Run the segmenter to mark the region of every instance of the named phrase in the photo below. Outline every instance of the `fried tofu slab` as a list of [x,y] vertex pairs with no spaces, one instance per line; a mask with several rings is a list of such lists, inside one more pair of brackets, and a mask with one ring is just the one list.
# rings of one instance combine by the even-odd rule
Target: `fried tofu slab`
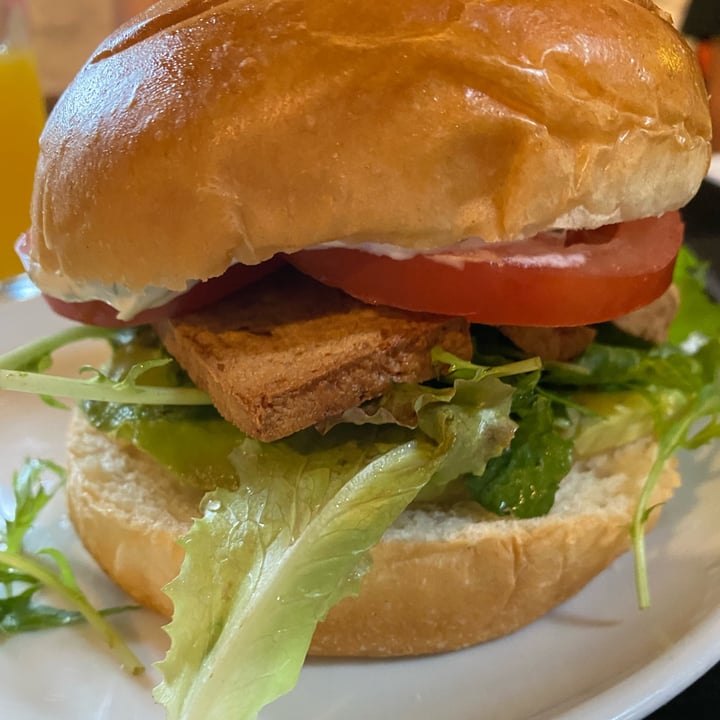
[[422,382],[434,376],[430,350],[437,345],[467,360],[472,352],[468,323],[464,319],[440,317],[363,304],[342,292],[319,283],[288,267],[204,310],[158,323],[156,329],[169,352],[176,358],[198,387],[206,391],[223,417],[251,436],[266,441],[278,439],[337,415],[383,393],[395,382]]

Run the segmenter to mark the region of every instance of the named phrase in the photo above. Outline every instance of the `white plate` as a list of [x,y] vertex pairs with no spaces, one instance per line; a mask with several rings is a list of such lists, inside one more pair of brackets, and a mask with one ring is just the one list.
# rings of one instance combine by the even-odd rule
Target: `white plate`
[[712,182],[717,185],[720,185],[720,153],[715,153],[712,157],[710,166],[707,175],[706,179]]
[[[688,685],[720,658],[720,509],[720,447],[681,459],[685,485],[667,508],[648,543],[653,608],[642,613],[636,608],[630,556],[623,557],[575,598],[530,627],[500,641],[446,656],[396,661],[310,661],[303,670],[298,688],[263,711],[262,720],[475,720],[481,717],[496,720],[542,719],[599,720],[642,718]],[[27,720],[163,720],[163,711],[152,702],[151,689],[157,678],[153,669],[141,680],[125,676],[107,651],[85,628],[68,628],[0,640],[0,718]],[[7,504],[10,476],[27,455],[62,460],[65,412],[49,408],[35,398],[0,392],[0,504]],[[56,499],[31,539],[36,544],[56,543],[72,558],[81,582],[95,601],[108,604],[126,601],[84,554],[67,521],[61,497]],[[61,325],[38,300],[0,306],[0,352]],[[161,618],[143,610],[117,618],[116,622],[148,665],[163,655],[166,645]],[[59,370],[75,369],[87,360],[78,349],[62,353]]]

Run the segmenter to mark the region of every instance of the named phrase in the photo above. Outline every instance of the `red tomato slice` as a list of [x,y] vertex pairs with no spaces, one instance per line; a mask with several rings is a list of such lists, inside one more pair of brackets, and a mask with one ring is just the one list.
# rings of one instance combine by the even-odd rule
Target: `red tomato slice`
[[186,292],[176,297],[165,305],[143,311],[129,321],[118,320],[116,309],[101,301],[77,302],[66,302],[50,296],[44,296],[46,301],[55,312],[68,318],[88,324],[109,327],[120,327],[152,323],[164,318],[177,316],[194,311],[213,303],[234,292],[266,276],[283,264],[280,258],[276,257],[257,265],[246,265],[236,264],[232,266],[221,276],[199,283]]
[[400,260],[355,249],[335,248],[305,250],[286,257],[294,266],[323,283],[337,287],[365,302],[392,306],[410,310],[465,317],[473,322],[497,325],[556,326],[582,325],[610,320],[647,304],[664,292],[671,282],[675,259],[683,239],[683,225],[678,212],[671,212],[659,217],[613,225],[591,231],[570,231],[565,234],[545,233],[524,241],[487,244],[471,250],[441,252]]

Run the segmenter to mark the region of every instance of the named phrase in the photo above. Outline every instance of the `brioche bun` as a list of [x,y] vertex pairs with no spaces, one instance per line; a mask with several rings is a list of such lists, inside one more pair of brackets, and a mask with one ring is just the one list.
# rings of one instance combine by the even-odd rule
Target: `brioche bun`
[[58,103],[43,134],[32,211],[32,278],[43,288],[43,276],[58,274],[75,283],[119,284],[134,292],[149,285],[183,291],[188,280],[220,275],[233,260],[254,264],[275,254],[338,239],[351,243],[371,241],[424,250],[450,245],[469,235],[491,242],[526,237],[549,227],[590,227],[658,214],[684,205],[695,192],[708,167],[710,127],[706,93],[693,51],[650,0],[506,0],[502,2],[419,0],[313,0],[250,3],[245,0],[163,1],[104,40]]
[[[641,485],[652,463],[656,445],[646,439],[577,465],[563,482],[551,513],[532,520],[502,519],[478,509],[459,505],[447,512],[436,508],[407,510],[372,551],[373,565],[362,585],[360,595],[342,600],[317,628],[310,654],[340,656],[391,656],[424,654],[456,649],[504,635],[532,621],[578,591],[629,547],[629,527]],[[139,602],[164,615],[172,615],[172,603],[161,589],[178,574],[184,553],[176,539],[189,530],[203,493],[177,485],[171,473],[149,456],[94,429],[77,411],[70,429],[67,493],[71,518],[82,541],[106,573]],[[679,481],[673,465],[666,467],[650,505],[666,501]],[[650,526],[657,520],[657,510],[651,515]]]

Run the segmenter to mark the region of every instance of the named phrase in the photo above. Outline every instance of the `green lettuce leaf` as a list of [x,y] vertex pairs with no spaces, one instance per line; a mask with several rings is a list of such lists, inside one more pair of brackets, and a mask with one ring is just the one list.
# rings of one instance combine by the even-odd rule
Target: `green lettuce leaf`
[[[458,486],[464,479],[466,473],[484,474],[488,458],[494,458],[507,448],[516,431],[516,424],[509,419],[513,388],[497,379],[491,368],[482,367],[461,361],[464,372],[455,374],[455,364],[450,368],[451,376],[462,375],[449,387],[436,387],[414,384],[396,384],[382,397],[346,412],[338,421],[358,426],[369,425],[395,425],[406,428],[418,429],[437,442],[446,454],[442,467],[420,491],[417,500],[423,502],[446,501],[461,495]],[[433,412],[423,412],[424,408],[433,405]],[[468,458],[474,458],[473,467],[468,467]],[[448,495],[447,488],[452,482],[454,490]],[[443,359],[457,359],[443,352]]]
[[[481,471],[490,456],[501,451],[513,432],[508,415],[510,390],[493,377],[477,382],[463,381],[451,402],[440,393],[437,400],[418,399],[426,390],[416,389],[418,432],[395,425],[338,426],[323,437],[312,429],[271,445],[246,438],[231,455],[242,483],[237,491],[217,490],[206,495],[203,514],[183,540],[186,557],[179,576],[166,589],[175,606],[174,618],[167,628],[172,646],[160,666],[164,679],[155,696],[166,707],[169,720],[254,718],[261,707],[294,686],[316,625],[340,598],[358,591],[360,578],[368,568],[370,549],[431,478]],[[497,410],[498,433],[488,432],[492,441],[477,445],[477,427],[486,423],[488,406],[505,407]]]
[[720,370],[716,370],[714,380],[702,386],[688,396],[683,410],[670,419],[662,422],[660,427],[657,456],[643,489],[633,520],[631,527],[635,565],[636,584],[639,606],[645,608],[650,606],[650,596],[647,575],[644,536],[644,526],[651,511],[650,500],[665,463],[681,448],[693,449],[713,439],[720,438]]
[[[13,477],[14,508],[8,518],[0,513],[0,639],[7,635],[85,622],[89,623],[105,640],[129,673],[136,674],[143,672],[144,668],[132,651],[112,626],[105,620],[105,616],[132,609],[128,607],[111,608],[99,611],[94,608],[78,585],[68,559],[56,548],[44,548],[32,553],[25,546],[25,538],[40,513],[65,482],[65,470],[50,460],[29,459]],[[48,591],[60,598],[70,609],[37,602],[36,597],[40,591]],[[54,480],[48,481],[44,475],[50,475]]]
[[[190,384],[174,381],[168,382],[169,377],[182,375],[178,366],[161,347],[156,337],[149,328],[135,328],[127,330],[114,330],[90,326],[76,326],[27,344],[0,356],[0,389],[39,395],[51,406],[67,408],[57,397],[106,402],[116,402],[147,405],[209,405],[210,401],[207,395]],[[122,356],[122,348],[132,348],[133,352],[145,347],[144,353],[134,363],[125,366],[125,372],[112,377],[93,367],[80,368],[80,378],[64,377],[45,374],[51,366],[54,352],[68,345],[87,339],[107,340],[113,348],[115,368],[124,367],[117,359]],[[145,334],[152,339],[149,345],[137,340]],[[155,376],[161,378],[157,385],[150,384]]]
[[570,470],[573,463],[573,441],[564,434],[557,420],[557,412],[552,400],[537,391],[540,372],[521,378],[514,396],[512,407],[513,416],[517,418],[518,429],[509,447],[500,456],[490,460],[483,474],[470,476],[467,482],[472,497],[486,508],[500,515],[510,515],[521,518],[535,517],[547,514],[552,507],[559,484]]
[[206,491],[219,486],[231,488],[238,486],[238,479],[233,465],[228,456],[244,437],[243,432],[223,419],[213,406],[151,406],[85,401],[81,406],[86,417],[92,425],[106,434],[128,441],[149,454],[172,471],[180,482]]
[[[657,457],[642,491],[631,527],[634,554],[637,596],[640,607],[649,607],[650,599],[645,556],[644,534],[646,521],[653,509],[648,503],[664,465],[680,448],[693,449],[720,436],[720,306],[708,296],[705,286],[706,266],[684,247],[678,259],[674,279],[680,290],[681,298],[680,311],[670,329],[670,342],[659,346],[643,348],[636,342],[626,342],[620,333],[611,336],[601,331],[599,335],[602,341],[594,344],[573,363],[548,363],[543,380],[557,393],[569,393],[574,399],[597,407],[603,403],[603,394],[610,393],[616,398],[625,398],[615,405],[625,414],[624,422],[618,424],[612,414],[603,421],[625,432],[646,426],[642,413],[644,405],[652,422],[650,426],[658,441]],[[589,430],[596,435],[603,433],[602,420],[590,422],[579,421],[574,429],[581,432]],[[577,443],[582,446],[587,438],[579,434]],[[642,399],[632,399],[633,392]]]
[[670,329],[669,342],[676,344],[682,343],[693,334],[699,333],[709,338],[720,336],[720,305],[709,296],[706,289],[706,281],[709,264],[702,261],[687,247],[683,247],[676,262],[674,280],[680,291],[681,300],[679,310]]

